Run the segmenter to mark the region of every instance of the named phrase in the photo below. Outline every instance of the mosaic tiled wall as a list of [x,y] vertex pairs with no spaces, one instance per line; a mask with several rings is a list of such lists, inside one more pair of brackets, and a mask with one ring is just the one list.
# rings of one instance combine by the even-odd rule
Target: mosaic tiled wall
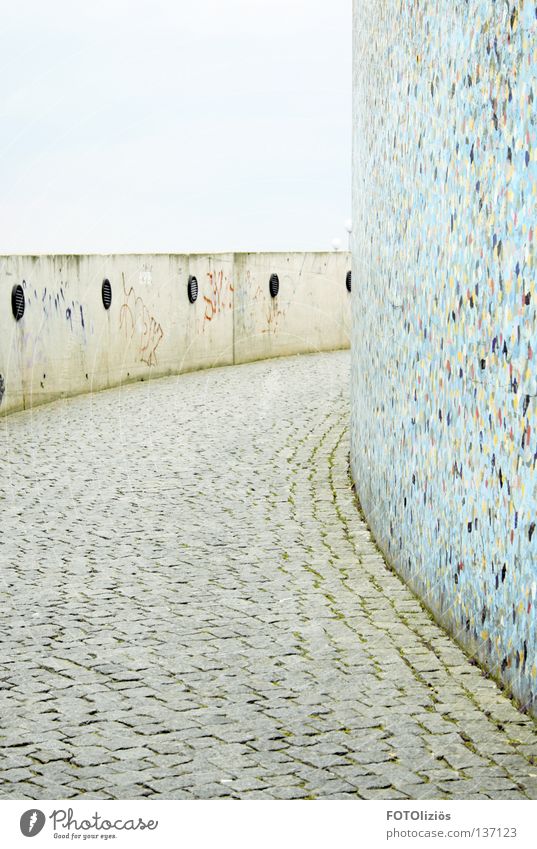
[[354,200],[352,468],[363,510],[384,553],[440,620],[529,708],[536,711],[537,475],[537,325],[536,317],[537,139],[537,4],[526,0],[354,0]]

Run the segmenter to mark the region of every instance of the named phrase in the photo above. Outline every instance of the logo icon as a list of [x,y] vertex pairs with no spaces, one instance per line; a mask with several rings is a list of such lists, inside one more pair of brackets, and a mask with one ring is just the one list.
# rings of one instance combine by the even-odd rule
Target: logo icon
[[44,813],[37,809],[29,809],[23,813],[20,819],[20,828],[23,835],[27,837],[32,837],[37,835],[43,828],[45,824],[46,818]]

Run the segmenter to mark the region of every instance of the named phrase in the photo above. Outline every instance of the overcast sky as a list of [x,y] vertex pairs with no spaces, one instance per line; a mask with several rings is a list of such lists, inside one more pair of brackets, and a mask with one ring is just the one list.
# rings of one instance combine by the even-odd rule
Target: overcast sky
[[344,239],[343,221],[350,216],[351,0],[46,0],[33,0],[4,6],[0,36],[0,253],[328,249],[334,235]]

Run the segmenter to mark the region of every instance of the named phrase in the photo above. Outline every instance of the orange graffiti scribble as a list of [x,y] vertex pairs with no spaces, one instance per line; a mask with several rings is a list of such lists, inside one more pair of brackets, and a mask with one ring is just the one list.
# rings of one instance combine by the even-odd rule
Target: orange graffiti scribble
[[[264,311],[265,313],[266,326],[262,327],[260,332],[266,334],[275,334],[279,327],[280,322],[285,316],[285,310],[279,308],[276,300],[271,298]],[[258,283],[253,299],[256,302],[266,302],[266,293]]]
[[206,304],[204,316],[204,320],[210,321],[216,316],[226,310],[232,308],[232,295],[234,288],[228,278],[224,276],[223,269],[216,273],[210,272],[207,273],[210,283],[210,298],[205,295],[202,297]]
[[125,337],[129,343],[136,334],[136,338],[140,360],[150,366],[158,364],[156,351],[164,334],[162,327],[155,317],[151,315],[142,298],[137,296],[133,287],[127,292],[123,274],[123,285],[124,301],[120,309],[120,329],[124,329]]

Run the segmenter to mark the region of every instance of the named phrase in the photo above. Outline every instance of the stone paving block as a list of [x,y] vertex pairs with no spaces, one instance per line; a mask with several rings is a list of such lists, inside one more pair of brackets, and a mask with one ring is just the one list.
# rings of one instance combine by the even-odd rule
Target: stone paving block
[[[405,799],[409,797],[394,788],[389,787],[387,788],[384,787],[379,789],[371,788],[373,789],[363,788],[358,791],[358,794],[361,799],[368,800],[388,800]],[[442,798],[440,795],[438,798]]]
[[311,795],[311,791],[306,788],[298,786],[289,785],[285,787],[275,787],[267,788],[272,798],[282,800],[304,799],[313,798]]
[[26,781],[33,781],[34,777],[34,773],[30,769],[24,768],[13,768],[15,769],[2,770],[0,781],[1,785],[10,785],[13,783],[23,783]]
[[[358,512],[348,474],[347,352],[277,360],[167,379],[129,386],[6,418],[0,444],[6,474],[0,480],[5,535],[0,542],[4,581],[5,688],[0,690],[0,798],[502,798],[537,797],[537,729],[430,618],[406,586],[388,570]],[[260,390],[268,381],[272,389],[260,416]]]

